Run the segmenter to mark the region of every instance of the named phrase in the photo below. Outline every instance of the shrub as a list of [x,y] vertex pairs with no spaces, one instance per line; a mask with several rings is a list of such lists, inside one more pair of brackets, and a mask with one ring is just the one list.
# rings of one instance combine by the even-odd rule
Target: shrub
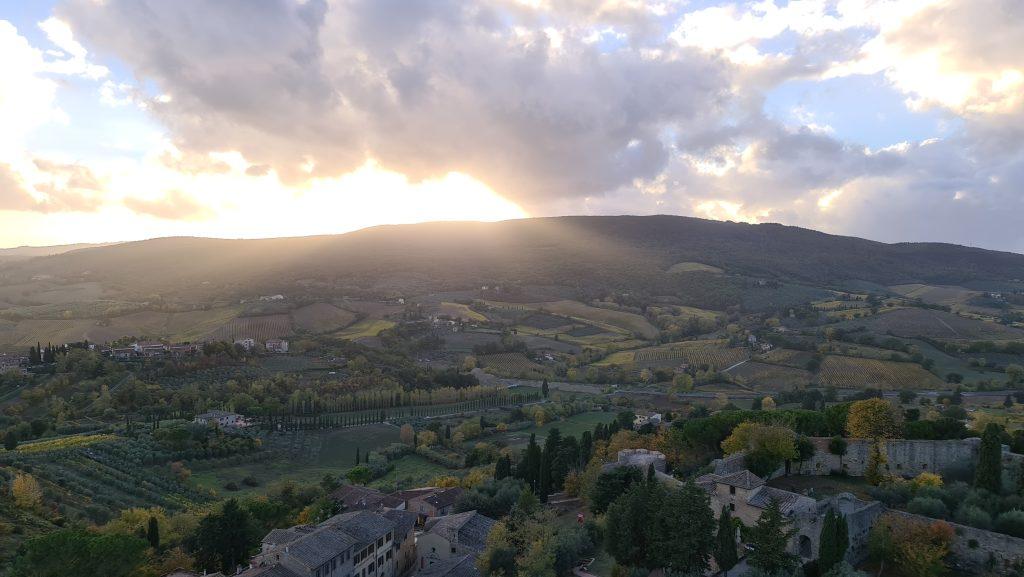
[[1024,511],[1018,510],[1013,510],[1002,513],[996,520],[995,527],[996,531],[1017,537],[1024,538]]
[[929,517],[940,519],[944,519],[948,517],[948,510],[945,504],[940,499],[932,497],[916,497],[908,503],[907,508],[909,512]]
[[992,522],[991,517],[988,512],[976,506],[970,505],[961,506],[956,512],[954,520],[958,523],[982,529],[990,529]]

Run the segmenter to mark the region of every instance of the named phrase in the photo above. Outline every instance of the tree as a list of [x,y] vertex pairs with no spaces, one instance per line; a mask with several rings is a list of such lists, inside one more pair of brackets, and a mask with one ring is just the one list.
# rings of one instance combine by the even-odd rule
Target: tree
[[1024,367],[1018,364],[1008,364],[1004,370],[1005,373],[1009,379],[1009,385],[1016,385],[1024,382]]
[[597,479],[589,495],[590,510],[596,514],[604,513],[612,502],[619,496],[623,494],[634,484],[641,482],[642,476],[639,470],[634,467],[619,467],[600,474]]
[[557,428],[552,428],[546,439],[541,460],[538,482],[539,491],[538,496],[543,503],[547,502],[548,496],[558,484],[557,480],[553,478],[554,462],[559,450],[561,441],[560,433]]
[[893,515],[884,515],[876,522],[869,535],[869,551],[872,558],[879,564],[892,563],[899,574],[908,577],[931,577],[945,574],[947,570],[944,559],[948,556],[954,533],[952,527],[944,521],[924,522]]
[[160,548],[160,539],[159,524],[157,518],[154,516],[150,516],[148,523],[146,534],[146,540],[153,549],[158,551]]
[[825,515],[820,535],[818,567],[820,572],[825,573],[844,560],[849,544],[848,526],[845,516],[830,509]]
[[516,477],[524,481],[535,491],[539,488],[540,472],[542,457],[541,448],[537,445],[535,434],[531,434],[529,443],[517,467]]
[[790,528],[791,522],[783,516],[779,503],[773,498],[753,527],[749,529],[748,543],[753,549],[747,558],[750,566],[761,569],[767,573],[774,573],[793,570],[798,564],[798,558],[787,550],[790,539],[796,534],[796,530]]
[[219,512],[212,512],[201,520],[193,537],[195,556],[198,566],[208,571],[220,571],[226,574],[233,574],[237,566],[246,560],[260,538],[248,512],[240,507],[236,499],[227,500]]
[[653,497],[655,509],[652,521],[647,524],[647,530],[651,532],[650,542],[652,543],[654,555],[647,566],[664,567],[679,574],[702,574],[708,569],[708,562],[715,544],[714,534],[715,523],[708,495],[691,481],[679,489],[666,491],[656,482],[649,484],[649,492]]
[[496,462],[494,476],[495,480],[501,480],[511,476],[512,470],[511,456],[506,454],[500,457]]
[[725,454],[732,454],[746,450],[745,463],[750,471],[762,477],[769,475],[777,469],[786,461],[798,458],[794,432],[786,427],[750,422],[743,422],[736,426],[730,435],[720,444]]
[[43,536],[30,539],[14,560],[12,571],[13,577],[63,577],[71,575],[78,577],[132,577],[138,575],[145,558],[146,542],[138,537],[121,534],[103,534],[80,529],[62,529]]
[[777,406],[775,401],[771,396],[767,396],[762,399],[761,404],[761,409],[767,411],[775,410]]
[[848,449],[848,444],[846,440],[840,436],[833,436],[829,442],[828,448],[830,453],[839,457],[840,461],[840,467],[842,470],[843,464],[843,458],[846,454]]
[[816,450],[814,445],[808,437],[804,435],[798,435],[795,440],[795,447],[797,455],[796,459],[800,465],[800,470],[802,470],[803,463],[812,458],[815,454]]
[[359,465],[361,461],[361,451],[359,447],[357,447],[355,457],[355,465]]
[[401,426],[400,431],[400,439],[402,443],[412,446],[414,446],[415,440],[415,432],[411,424],[406,423]]
[[719,518],[713,555],[719,569],[723,571],[725,576],[728,577],[728,571],[738,563],[738,558],[736,538],[736,528],[733,523],[730,511],[728,507],[723,507]]
[[352,468],[346,473],[346,478],[352,483],[358,485],[364,485],[368,483],[372,480],[372,471],[365,465],[359,465]]
[[16,432],[12,430],[13,431],[8,431],[4,437],[4,448],[8,451],[12,451],[16,449],[19,441],[18,436]]
[[881,449],[880,443],[876,442],[871,444],[869,451],[869,457],[865,472],[865,480],[870,484],[878,486],[885,478],[885,475],[883,471],[883,467],[887,461],[887,458]]
[[547,398],[549,395],[549,385],[548,381],[545,377],[542,382],[542,388],[541,386],[543,398]]
[[994,423],[990,423],[984,428],[979,449],[979,459],[975,474],[974,485],[998,495],[1001,489],[1002,465],[1001,459],[1002,447],[1002,428]]
[[898,407],[883,399],[872,398],[854,402],[850,407],[846,425],[848,433],[853,437],[877,440],[897,437],[901,432],[903,417]]
[[33,509],[40,505],[42,498],[42,490],[38,482],[32,475],[25,473],[18,473],[12,482],[11,487],[11,493],[16,505],[22,509]]

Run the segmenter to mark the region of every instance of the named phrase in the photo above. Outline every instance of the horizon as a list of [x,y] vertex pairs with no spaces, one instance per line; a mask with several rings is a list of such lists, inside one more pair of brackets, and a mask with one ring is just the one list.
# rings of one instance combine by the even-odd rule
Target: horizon
[[168,236],[271,238],[343,233],[383,224],[578,215],[665,214],[755,223],[772,222],[882,242],[940,242],[1022,253],[1024,244],[1017,222],[1024,206],[1024,61],[1017,9],[1001,0],[936,0],[857,2],[613,2],[592,6],[506,0],[491,3],[425,4],[399,12],[386,3],[277,0],[247,7],[245,27],[228,5],[151,2],[141,11],[135,1],[50,0],[30,3],[0,0],[0,47],[9,63],[0,88],[0,245],[15,247],[127,241]]
[[827,235],[858,239],[890,245],[903,244],[940,244],[1014,254],[1024,256],[1024,251],[994,249],[967,244],[941,241],[905,241],[901,240],[883,241],[846,234],[839,234],[778,222],[767,222],[751,223],[739,221],[710,219],[685,215],[663,214],[621,214],[587,215],[577,214],[514,218],[488,221],[480,220],[433,220],[404,223],[385,223],[371,224],[364,227],[335,233],[272,236],[238,237],[183,235],[170,235],[90,243],[82,242],[48,245],[24,245],[0,247],[0,251],[12,251],[20,249],[35,249],[58,248],[80,245],[89,245],[82,248],[95,248],[122,244],[181,238],[217,240],[266,240],[310,238],[326,236],[339,236],[377,228],[440,224],[494,224],[519,220],[591,217],[673,217],[690,218],[726,224],[773,225],[796,228]]

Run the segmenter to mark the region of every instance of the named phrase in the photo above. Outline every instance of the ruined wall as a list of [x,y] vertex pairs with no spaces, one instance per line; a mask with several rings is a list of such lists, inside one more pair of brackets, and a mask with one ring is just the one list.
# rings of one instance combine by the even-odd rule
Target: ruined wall
[[[949,522],[955,533],[951,551],[956,569],[975,571],[987,570],[999,573],[1008,569],[1010,565],[1024,563],[1024,539]],[[925,523],[936,522],[931,518],[895,510],[887,510],[885,515],[893,515]]]
[[[942,474],[954,469],[973,468],[977,461],[980,442],[979,437],[959,440],[907,440],[901,439],[889,440],[884,443],[887,460],[885,471],[890,474],[911,477],[927,471]],[[848,439],[847,453],[841,458],[828,452],[829,438],[816,437],[811,439],[817,449],[813,458],[800,466],[799,473],[806,474],[825,475],[841,470],[852,476],[863,476],[867,467],[872,440],[863,439]],[[1011,453],[1004,445],[1003,458],[1004,469],[1016,476],[1024,455]],[[796,464],[791,472],[797,472]]]

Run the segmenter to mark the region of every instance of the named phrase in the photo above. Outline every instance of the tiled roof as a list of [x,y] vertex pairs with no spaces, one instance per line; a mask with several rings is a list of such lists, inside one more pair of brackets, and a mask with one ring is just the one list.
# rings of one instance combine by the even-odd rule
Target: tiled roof
[[443,560],[436,562],[422,569],[413,575],[415,577],[480,577],[480,573],[475,564],[475,558],[471,555],[467,555],[460,557],[456,557]]
[[373,509],[381,507],[396,507],[405,502],[392,496],[383,494],[379,491],[370,488],[351,485],[344,485],[330,494],[330,498],[344,504],[347,510],[368,509]]
[[749,490],[764,485],[764,480],[752,473],[748,470],[744,470],[734,473],[728,475],[720,476],[716,482],[743,489]]
[[233,577],[300,577],[302,576],[279,564],[262,567],[253,567],[242,572]]
[[323,522],[320,526],[343,532],[349,535],[358,541],[360,545],[365,545],[375,541],[394,529],[395,522],[379,514],[368,511],[356,511],[339,514]]
[[465,492],[462,488],[455,487],[453,488],[444,489],[425,498],[424,501],[429,504],[439,509],[449,506],[454,505],[455,501]]
[[289,529],[274,529],[263,538],[262,543],[276,546],[290,543],[303,535],[304,534],[296,529],[298,528],[293,528]]
[[390,496],[397,498],[404,502],[419,497],[439,491],[440,489],[436,487],[425,487],[421,488],[412,489],[391,493]]
[[425,530],[449,540],[456,540],[461,545],[481,553],[486,547],[486,538],[497,521],[479,514],[475,510],[463,513],[444,516],[428,520],[425,526]]
[[768,486],[763,486],[747,499],[747,503],[752,506],[764,509],[768,507],[772,500],[777,502],[783,514],[788,514],[793,512],[795,507],[803,499],[809,499],[798,494]]
[[381,515],[395,523],[394,531],[396,541],[400,541],[404,539],[414,527],[418,518],[417,514],[412,512],[394,509],[389,509],[382,512]]
[[332,558],[357,545],[361,541],[356,537],[348,534],[348,532],[326,527],[322,527],[291,542],[286,545],[286,552],[288,556],[310,569],[314,569]]

